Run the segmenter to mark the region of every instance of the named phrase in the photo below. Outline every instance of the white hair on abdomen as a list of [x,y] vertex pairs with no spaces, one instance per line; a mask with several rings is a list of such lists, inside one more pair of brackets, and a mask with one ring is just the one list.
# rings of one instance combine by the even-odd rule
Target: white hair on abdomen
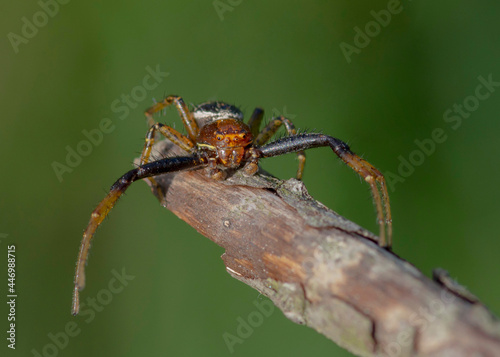
[[243,113],[236,107],[232,105],[222,102],[216,101],[207,102],[200,104],[194,109],[192,113],[194,118],[197,122],[200,127],[217,120],[226,119],[235,119],[243,121]]

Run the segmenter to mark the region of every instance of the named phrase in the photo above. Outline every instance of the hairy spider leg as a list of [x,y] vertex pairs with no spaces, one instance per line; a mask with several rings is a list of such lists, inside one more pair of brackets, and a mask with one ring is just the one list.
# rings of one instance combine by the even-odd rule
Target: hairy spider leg
[[198,125],[195,120],[192,114],[183,100],[180,96],[173,95],[169,95],[162,101],[157,103],[145,111],[145,115],[147,119],[149,127],[153,126],[156,122],[153,117],[154,114],[173,104],[175,104],[181,118],[186,129],[188,133],[189,138],[194,141],[198,135],[199,129]]
[[[155,141],[155,135],[158,131],[166,138],[181,148],[189,153],[193,152],[194,143],[188,138],[169,126],[165,125],[161,123],[155,123],[147,132],[144,146],[140,160],[140,166],[145,164],[149,162],[151,151]],[[165,206],[166,202],[163,201],[164,196],[164,192],[154,179],[153,177],[148,178],[153,188],[157,191],[156,192],[158,197],[160,198],[161,204]]]
[[120,178],[112,185],[108,194],[99,204],[96,209],[92,212],[90,220],[86,229],[84,232],[80,248],[75,272],[73,301],[72,308],[72,314],[77,316],[80,306],[79,297],[79,293],[85,286],[85,268],[92,239],[96,230],[121,196],[131,184],[132,182],[149,177],[165,173],[183,170],[204,165],[208,162],[204,157],[191,156],[179,157],[168,158],[149,163],[129,171]]
[[256,139],[259,133],[260,127],[264,114],[264,110],[261,108],[256,107],[258,108],[255,108],[251,116],[248,121],[247,125],[250,127],[252,136],[253,136],[254,140],[253,142],[255,143],[255,139]]
[[[283,116],[281,116],[272,119],[262,130],[258,135],[254,141],[256,145],[263,145],[270,140],[270,139],[277,131],[283,124],[287,131],[289,136],[296,136],[297,132],[292,122],[287,118]],[[297,156],[299,164],[296,176],[298,180],[302,179],[305,163],[306,158],[304,150],[297,151]]]
[[192,140],[180,133],[176,130],[169,126],[161,123],[156,123],[151,126],[146,135],[144,147],[140,160],[140,165],[148,163],[155,140],[155,135],[158,130],[165,138],[166,138],[184,150],[189,153],[192,152],[195,145]]
[[[391,215],[389,199],[385,179],[382,173],[367,161],[354,154],[347,159],[350,161],[343,160],[370,184],[375,204],[377,208],[377,217],[380,228],[380,236],[381,238],[380,245],[388,248],[392,247],[392,215]],[[383,235],[385,227],[387,225],[387,235]],[[377,196],[376,191],[381,194]],[[384,239],[386,236],[386,242]]]
[[316,147],[330,146],[334,153],[362,177],[370,186],[375,205],[377,212],[377,219],[380,230],[379,246],[390,248],[392,244],[392,219],[388,194],[384,176],[372,165],[351,151],[348,145],[340,140],[323,134],[309,133],[311,134],[301,134],[294,136],[286,137],[258,148],[260,158],[276,156],[292,152],[296,152]]

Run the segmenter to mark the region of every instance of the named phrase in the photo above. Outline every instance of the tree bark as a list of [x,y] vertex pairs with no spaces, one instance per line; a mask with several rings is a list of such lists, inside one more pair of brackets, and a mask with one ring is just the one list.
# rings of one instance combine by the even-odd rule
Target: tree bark
[[[379,247],[376,236],[330,210],[310,196],[302,182],[293,179],[282,181],[260,173],[249,178],[237,172],[225,181],[215,181],[204,176],[203,169],[159,176],[155,178],[165,194],[152,190],[168,209],[225,250],[222,258],[229,274],[270,298],[292,322],[307,325],[353,353],[362,356],[500,356],[500,323],[477,298],[455,282],[442,270],[435,270],[433,280],[426,277],[412,265],[391,252]],[[173,154],[168,144],[164,141],[155,145],[154,152]]]

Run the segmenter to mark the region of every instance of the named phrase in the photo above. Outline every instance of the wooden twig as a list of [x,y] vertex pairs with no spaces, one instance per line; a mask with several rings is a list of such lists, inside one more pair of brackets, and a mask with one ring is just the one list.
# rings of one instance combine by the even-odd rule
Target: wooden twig
[[[434,271],[434,281],[426,277],[412,265],[377,245],[377,237],[355,224],[338,215],[310,197],[302,183],[294,179],[283,181],[260,174],[250,178],[237,173],[221,183],[205,177],[200,170],[160,176],[156,179],[166,195],[159,197],[172,212],[192,226],[199,232],[226,250],[222,257],[229,273],[235,278],[254,288],[271,299],[291,321],[311,327],[346,349],[360,356],[500,356],[500,323],[477,298],[455,282],[442,270]],[[169,150],[166,141],[155,145],[156,152],[164,153]]]

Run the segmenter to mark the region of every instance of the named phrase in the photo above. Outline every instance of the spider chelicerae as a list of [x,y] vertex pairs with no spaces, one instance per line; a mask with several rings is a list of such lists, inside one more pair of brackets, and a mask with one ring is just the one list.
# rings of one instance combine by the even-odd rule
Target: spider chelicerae
[[[90,221],[83,235],[75,274],[72,312],[75,316],[79,311],[79,293],[85,286],[85,267],[92,238],[96,230],[120,197],[133,182],[147,177],[155,188],[161,192],[153,177],[164,173],[204,167],[207,175],[217,180],[224,180],[228,169],[241,169],[245,175],[254,175],[258,170],[258,161],[263,158],[271,157],[293,152],[297,153],[299,164],[296,178],[301,180],[305,162],[305,150],[311,148],[329,146],[338,157],[362,177],[370,186],[375,204],[380,232],[379,244],[390,249],[392,241],[392,222],[388,194],[384,177],[375,167],[351,151],[348,145],[339,139],[319,133],[298,133],[290,120],[282,116],[274,118],[261,130],[259,130],[264,114],[262,109],[256,108],[247,123],[243,123],[243,114],[239,109],[232,105],[217,101],[202,103],[191,112],[181,97],[170,95],[160,102],[149,108],[145,113],[150,128],[147,133],[144,146],[138,167],[126,173],[112,185],[108,194],[91,214]],[[170,157],[150,162],[151,152],[157,132],[187,152],[184,156]],[[188,135],[183,135],[170,126],[156,122],[152,116],[172,104],[176,106]],[[283,124],[289,136],[267,143]]]

